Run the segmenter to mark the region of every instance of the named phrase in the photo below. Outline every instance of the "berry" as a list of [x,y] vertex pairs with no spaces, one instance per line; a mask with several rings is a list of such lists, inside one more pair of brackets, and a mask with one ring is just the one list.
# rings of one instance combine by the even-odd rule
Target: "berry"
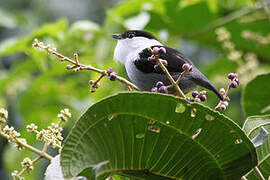
[[74,67],[71,65],[66,65],[66,69],[70,70],[71,69]]
[[240,83],[238,79],[235,79],[235,81],[239,86]]
[[236,74],[232,73],[229,73],[228,76],[229,79],[232,80],[236,77]]
[[168,94],[168,91],[166,86],[160,86],[162,87],[158,88],[158,92]]
[[165,54],[166,53],[166,49],[164,47],[160,47],[159,52],[161,54]]
[[182,69],[185,71],[189,71],[190,69],[190,65],[186,63],[182,65]]
[[219,90],[220,94],[224,95],[225,94],[225,90],[226,89],[222,88]]
[[159,81],[156,83],[156,87],[159,88],[162,86],[164,86],[163,82]]
[[186,100],[190,102],[192,102],[191,98],[190,97],[186,97]]
[[227,107],[229,103],[227,102],[229,101],[223,101],[222,104],[223,104]]
[[194,91],[193,93],[192,91],[192,95],[195,99],[199,94],[199,92],[198,91]]
[[108,74],[112,73],[114,70],[112,67],[109,67],[107,70]]
[[219,109],[224,110],[226,110],[226,106],[223,104],[222,103],[219,107]]
[[100,84],[99,82],[95,84],[94,87],[95,88],[99,88]]
[[205,101],[207,99],[206,95],[202,95],[200,98],[201,101]]
[[200,103],[201,102],[200,98],[194,98],[194,102]]
[[205,90],[204,90],[199,93],[202,95],[206,95],[207,91]]
[[113,81],[114,81],[118,78],[117,77],[115,74],[111,74],[110,76],[110,80]]
[[151,89],[151,92],[157,92],[159,90],[157,89],[159,88],[155,87]]
[[94,80],[89,80],[89,82],[88,82],[90,85],[94,84]]
[[93,88],[89,91],[92,93],[96,92],[95,91],[95,89]]
[[232,81],[230,85],[231,88],[237,88],[238,84],[236,81]]
[[156,47],[155,47],[151,50],[153,50],[153,54],[157,55],[158,53],[159,55],[160,48]]

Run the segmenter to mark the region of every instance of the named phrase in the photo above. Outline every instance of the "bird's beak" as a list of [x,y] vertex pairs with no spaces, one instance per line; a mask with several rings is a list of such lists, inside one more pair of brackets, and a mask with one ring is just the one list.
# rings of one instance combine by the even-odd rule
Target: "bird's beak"
[[120,34],[114,34],[113,33],[112,38],[120,40],[121,38],[122,40],[122,35]]

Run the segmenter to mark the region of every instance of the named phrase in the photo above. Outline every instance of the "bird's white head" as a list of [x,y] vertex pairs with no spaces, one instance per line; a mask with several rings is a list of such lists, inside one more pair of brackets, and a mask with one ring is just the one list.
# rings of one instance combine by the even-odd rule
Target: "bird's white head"
[[154,36],[150,33],[144,31],[136,30],[128,30],[121,34],[113,34],[112,37],[118,40],[114,53],[114,60],[117,61],[121,61],[124,65],[126,61],[137,56],[139,52],[140,52],[144,49],[155,45],[162,45],[155,36]]

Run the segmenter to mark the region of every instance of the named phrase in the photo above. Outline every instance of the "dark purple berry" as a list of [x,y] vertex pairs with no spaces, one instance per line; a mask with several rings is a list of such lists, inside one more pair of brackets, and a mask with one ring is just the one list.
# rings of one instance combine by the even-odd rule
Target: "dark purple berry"
[[159,49],[159,47],[155,47],[151,50],[153,50],[153,54],[156,54],[154,55],[159,54],[160,47]]
[[186,100],[190,102],[192,102],[191,98],[190,97],[186,97]]
[[113,81],[114,81],[118,78],[117,77],[115,74],[111,74],[110,76],[110,80]]
[[159,81],[158,81],[155,86],[155,87],[160,88],[162,86],[164,86],[163,82]]
[[200,99],[201,101],[205,101],[207,99],[206,95],[202,95],[201,97],[200,95]]
[[238,85],[236,81],[232,81],[230,85],[231,88],[237,88]]
[[113,71],[114,73],[114,69],[111,67],[110,66],[107,70],[108,74],[112,73]]
[[160,86],[162,87],[158,88],[158,92],[168,94],[168,90],[166,86]]
[[190,69],[190,65],[186,63],[182,65],[182,69],[185,71],[189,71]]
[[195,91],[193,93],[192,91],[192,95],[195,99],[199,94],[199,92]]
[[161,54],[165,54],[166,53],[166,49],[164,47],[160,47],[159,52]]
[[157,89],[159,88],[155,87],[151,89],[151,92],[157,92],[159,90]]
[[228,76],[229,79],[232,80],[236,77],[236,74],[232,73],[229,73]]
[[235,79],[235,81],[239,86],[240,83],[238,79]]

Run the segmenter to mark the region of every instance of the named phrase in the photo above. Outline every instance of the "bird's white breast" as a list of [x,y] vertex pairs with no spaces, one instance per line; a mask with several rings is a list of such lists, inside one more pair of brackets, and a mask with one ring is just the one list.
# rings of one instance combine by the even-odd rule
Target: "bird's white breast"
[[118,40],[114,53],[114,60],[122,62],[124,64],[126,64],[126,61],[135,60],[138,55],[142,50],[151,46],[158,45],[162,45],[160,42],[154,39],[150,39],[143,37],[135,37],[131,39],[126,39]]

